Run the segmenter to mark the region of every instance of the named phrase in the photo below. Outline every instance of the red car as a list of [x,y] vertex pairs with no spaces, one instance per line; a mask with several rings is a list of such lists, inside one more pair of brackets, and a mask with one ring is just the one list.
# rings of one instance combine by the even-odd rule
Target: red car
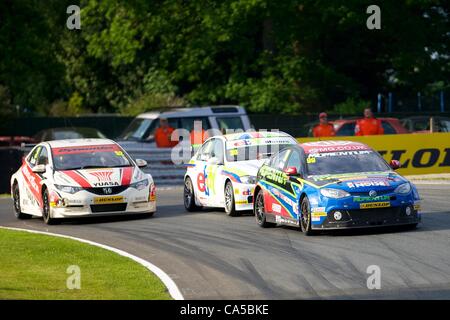
[[[338,119],[331,122],[334,126],[336,132],[336,136],[355,136],[355,128],[357,119]],[[377,118],[381,120],[384,131],[384,134],[403,134],[410,133],[401,123],[399,119],[395,118]]]
[[22,143],[29,144],[33,144],[37,142],[32,138],[27,136],[0,136],[0,146],[21,146]]

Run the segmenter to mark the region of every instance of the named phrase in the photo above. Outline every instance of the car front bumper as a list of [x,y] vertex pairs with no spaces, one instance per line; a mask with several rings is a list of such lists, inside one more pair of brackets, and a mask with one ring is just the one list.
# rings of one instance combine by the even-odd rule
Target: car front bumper
[[[132,188],[128,188],[122,192],[117,194],[107,196],[94,194],[84,190],[74,194],[62,193],[64,192],[53,193],[50,204],[51,216],[54,218],[66,218],[92,216],[119,215],[156,212],[156,198],[149,196],[149,189],[137,190]],[[64,205],[58,204],[58,200],[63,200]]]
[[234,189],[235,207],[237,211],[253,210],[253,193],[255,188],[255,184],[250,184],[236,183],[233,187]]
[[[412,206],[403,205],[405,206],[401,206],[382,208],[368,209],[332,210],[325,214],[327,215],[322,214],[322,221],[320,224],[316,223],[312,223],[312,229],[320,230],[329,229],[340,229],[363,228],[388,226],[405,225],[411,225],[419,223],[421,220],[421,214]],[[335,218],[335,214],[338,210],[341,213],[336,216],[341,216],[342,218],[338,220]],[[409,206],[409,215],[406,213]]]

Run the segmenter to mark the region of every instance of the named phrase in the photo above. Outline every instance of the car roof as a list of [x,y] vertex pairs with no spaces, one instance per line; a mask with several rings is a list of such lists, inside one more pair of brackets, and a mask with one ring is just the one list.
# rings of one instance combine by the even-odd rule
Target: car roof
[[46,143],[52,148],[70,147],[87,146],[100,145],[111,144],[116,144],[115,142],[109,139],[92,138],[89,138],[85,139],[70,139],[58,140],[46,141],[42,143]]
[[292,136],[284,132],[280,131],[275,131],[271,132],[271,131],[266,132],[252,131],[250,132],[246,132],[227,134],[223,136],[225,140],[229,141],[242,140],[260,138],[269,138],[284,137],[288,137],[292,138]]
[[400,120],[428,120],[432,117],[435,119],[442,120],[450,120],[450,118],[448,117],[440,116],[412,116],[410,117],[403,118]]
[[[355,122],[360,119],[364,119],[362,117],[361,118],[357,118],[343,119],[338,119],[330,121],[330,122],[335,123],[348,123]],[[398,118],[388,117],[376,117],[376,119],[387,121],[395,121],[399,120]]]
[[369,150],[373,150],[369,146],[363,143],[354,141],[338,140],[327,140],[323,141],[319,141],[307,142],[299,144],[299,146],[304,150],[306,154],[315,153],[335,152],[340,151],[348,151]]
[[217,106],[194,107],[190,108],[176,108],[166,111],[157,111],[144,113],[137,116],[137,118],[150,119],[163,118],[186,117],[203,117],[207,116],[230,115],[246,115],[246,111],[243,107],[235,105],[219,105]]

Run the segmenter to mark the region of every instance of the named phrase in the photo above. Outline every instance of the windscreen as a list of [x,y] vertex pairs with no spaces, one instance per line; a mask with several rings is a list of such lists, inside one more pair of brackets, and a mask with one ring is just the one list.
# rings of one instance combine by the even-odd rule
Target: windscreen
[[145,138],[145,135],[153,121],[152,119],[135,118],[119,137],[120,139],[127,140],[141,140]]
[[111,145],[101,145],[85,146],[71,147],[53,148],[52,152],[54,167],[55,170],[75,170],[91,168],[104,168],[125,167],[132,166],[130,159],[126,156],[119,146],[110,144]]
[[344,151],[308,154],[306,159],[307,169],[307,175],[324,175],[349,173],[368,172],[378,172],[391,170],[387,164],[379,154],[372,150],[358,150],[354,151]]

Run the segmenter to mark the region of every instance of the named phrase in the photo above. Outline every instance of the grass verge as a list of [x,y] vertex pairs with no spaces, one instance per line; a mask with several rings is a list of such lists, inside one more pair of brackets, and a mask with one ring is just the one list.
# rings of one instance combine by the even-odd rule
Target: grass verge
[[[0,299],[99,299],[103,300],[110,299],[146,299],[165,300],[171,298],[164,285],[154,274],[144,267],[130,259],[104,249],[93,246],[73,240],[12,230],[0,229]],[[66,283],[68,278],[74,274],[67,272],[68,267],[76,264],[80,269],[81,289],[68,289]]]

